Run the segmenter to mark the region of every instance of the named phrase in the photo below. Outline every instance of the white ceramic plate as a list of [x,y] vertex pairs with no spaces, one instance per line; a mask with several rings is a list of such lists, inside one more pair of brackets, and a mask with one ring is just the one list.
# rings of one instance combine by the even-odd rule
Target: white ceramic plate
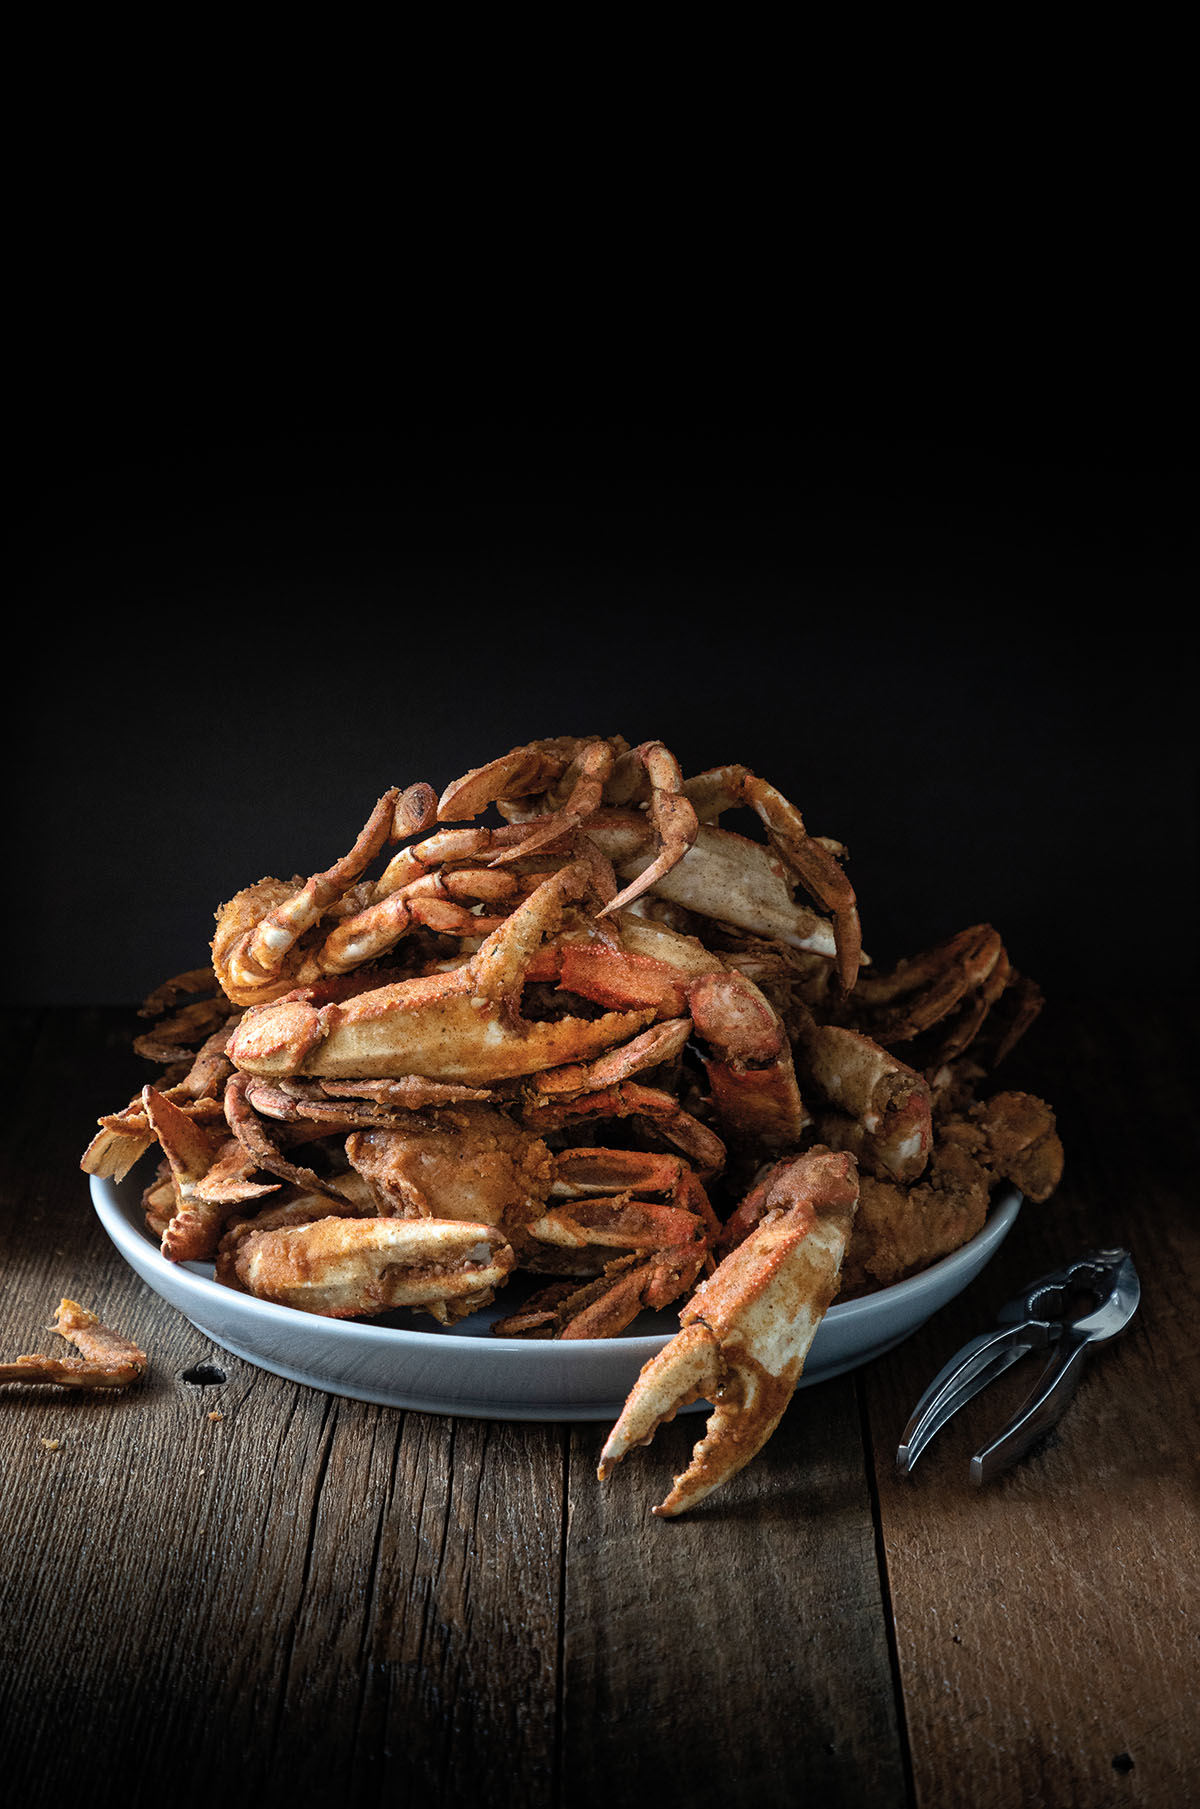
[[[405,1409],[464,1417],[550,1421],[615,1420],[641,1367],[679,1329],[675,1312],[646,1313],[621,1337],[605,1340],[529,1341],[491,1337],[489,1326],[520,1299],[520,1277],[494,1306],[445,1331],[428,1317],[400,1311],[369,1322],[327,1319],[256,1299],[213,1281],[211,1264],[168,1262],[147,1233],[141,1203],[143,1184],[136,1170],[121,1184],[91,1176],[90,1187],[97,1215],[116,1248],[141,1278],[215,1344],[258,1367],[326,1392]],[[971,1282],[994,1254],[1015,1221],[1023,1196],[1008,1188],[997,1194],[984,1229],[963,1247],[915,1277],[868,1296],[833,1305],[817,1331],[799,1386],[809,1386],[858,1366],[897,1345]],[[525,1291],[545,1280],[530,1277]]]

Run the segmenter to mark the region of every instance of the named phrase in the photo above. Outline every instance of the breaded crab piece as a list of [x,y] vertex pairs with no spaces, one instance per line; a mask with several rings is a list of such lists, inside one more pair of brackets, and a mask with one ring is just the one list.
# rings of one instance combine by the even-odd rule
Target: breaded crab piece
[[[711,1249],[721,1229],[702,1183],[688,1163],[678,1156],[589,1147],[562,1151],[553,1157],[553,1194],[567,1197],[569,1204],[553,1206],[527,1226],[517,1245],[521,1262],[529,1269],[573,1278],[553,1282],[492,1328],[496,1336],[577,1339],[615,1336],[629,1327],[644,1308],[663,1309],[688,1292],[703,1271],[713,1268]],[[642,1197],[645,1193],[666,1196],[653,1201]]]
[[915,1180],[925,1169],[932,1144],[932,1093],[925,1077],[862,1033],[834,1025],[818,1025],[804,1007],[796,1005],[800,1021],[797,1055],[802,1077],[821,1097],[813,1107],[818,1136],[829,1146],[851,1150],[867,1172],[903,1184]]
[[[862,960],[861,935],[854,891],[841,867],[847,851],[837,842],[810,835],[797,808],[772,785],[741,766],[722,766],[683,781],[682,796],[698,819],[686,851],[670,865],[655,864],[650,889],[654,895],[697,915],[833,959],[844,990],[854,987]],[[654,845],[639,814],[608,808],[590,817],[585,830],[612,862],[619,877],[642,885],[654,859]],[[745,807],[755,811],[767,834],[766,844],[720,827],[715,820],[725,811]],[[821,909],[815,911],[797,901],[796,886],[800,884]]]
[[323,1006],[301,991],[247,1012],[227,1048],[238,1068],[262,1077],[385,1078],[414,1074],[481,1087],[567,1063],[592,1059],[647,1027],[655,1008],[607,1012],[595,1019],[522,1020],[518,1010],[526,977],[543,942],[560,929],[569,906],[595,896],[595,869],[581,860],[549,876],[464,962],[450,970],[405,979]]
[[[353,1132],[346,1142],[346,1157],[365,1180],[381,1214],[492,1224],[509,1240],[519,1265],[534,1271],[588,1278],[590,1311],[583,1329],[574,1328],[575,1308],[535,1316],[537,1336],[610,1337],[627,1327],[644,1305],[665,1306],[687,1291],[699,1276],[720,1228],[699,1180],[681,1157],[587,1147],[552,1154],[545,1143],[494,1106],[475,1104],[436,1112],[432,1121],[416,1118],[408,1129],[395,1125]],[[524,1335],[529,1315],[527,1311],[493,1328],[499,1336]],[[591,1287],[591,1278],[607,1274],[614,1262],[622,1265],[620,1274]],[[556,1309],[579,1289],[575,1282],[555,1299]],[[627,1275],[624,1255],[637,1256],[638,1274]],[[642,1191],[667,1194],[667,1203],[640,1198]]]
[[729,1253],[681,1311],[681,1332],[644,1367],[602,1451],[598,1474],[603,1481],[632,1447],[649,1443],[659,1425],[698,1399],[711,1401],[714,1408],[689,1464],[654,1513],[668,1518],[690,1509],[743,1468],[769,1440],[790,1400],[817,1329],[838,1288],[841,1266],[858,1200],[857,1163],[849,1153],[819,1149],[777,1163],[766,1179],[764,1210],[754,1230]]
[[170,1215],[161,1234],[161,1252],[169,1260],[177,1262],[208,1260],[214,1255],[227,1218],[234,1207],[278,1190],[280,1181],[257,1181],[251,1159],[223,1123],[220,1129],[207,1128],[191,1120],[163,1094],[147,1084],[142,1095],[145,1113],[164,1153],[169,1168],[172,1197]]
[[909,1043],[912,1063],[928,1074],[972,1049],[989,1044],[988,1065],[995,1068],[1035,1020],[1043,1004],[1040,989],[1013,968],[999,933],[988,923],[969,927],[932,948],[898,962],[890,971],[866,971],[845,1010],[845,1021],[885,1047]]
[[27,1354],[0,1366],[0,1383],[52,1384],[81,1389],[119,1389],[140,1381],[147,1367],[146,1353],[135,1343],[102,1323],[98,1316],[66,1297],[61,1299],[51,1329],[75,1345],[81,1354],[77,1357],[58,1358]]
[[314,1222],[258,1232],[249,1226],[236,1242],[231,1265],[236,1284],[261,1299],[331,1318],[373,1317],[400,1306],[425,1309],[444,1323],[482,1305],[507,1279],[516,1261],[511,1246],[494,1226],[424,1218],[322,1216]]

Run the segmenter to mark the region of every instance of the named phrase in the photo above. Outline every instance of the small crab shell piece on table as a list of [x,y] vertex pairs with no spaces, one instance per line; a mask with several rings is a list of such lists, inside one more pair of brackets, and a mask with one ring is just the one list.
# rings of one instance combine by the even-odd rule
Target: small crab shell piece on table
[[67,1297],[61,1298],[53,1325],[48,1328],[75,1345],[80,1356],[60,1358],[33,1354],[18,1356],[14,1361],[0,1364],[0,1383],[49,1384],[78,1389],[123,1389],[142,1380],[147,1367],[147,1354],[132,1340],[103,1323],[97,1315]]
[[681,1331],[642,1370],[600,1457],[600,1480],[633,1446],[650,1443],[658,1426],[700,1398],[713,1402],[713,1411],[688,1465],[654,1513],[669,1518],[691,1508],[745,1466],[769,1440],[790,1401],[817,1328],[838,1289],[841,1266],[858,1201],[857,1163],[851,1154],[818,1149],[778,1163],[760,1185],[767,1189],[759,1222],[696,1291],[680,1313]]

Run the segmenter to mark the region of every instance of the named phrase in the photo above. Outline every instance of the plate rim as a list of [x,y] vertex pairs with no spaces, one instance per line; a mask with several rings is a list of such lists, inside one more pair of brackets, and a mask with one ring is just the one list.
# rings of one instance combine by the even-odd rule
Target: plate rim
[[[208,1299],[225,1309],[242,1304],[282,1330],[298,1330],[300,1323],[318,1322],[325,1336],[378,1342],[383,1349],[416,1341],[414,1349],[427,1345],[445,1352],[529,1352],[532,1346],[554,1345],[557,1363],[586,1363],[598,1350],[619,1343],[624,1352],[647,1360],[668,1343],[675,1332],[658,1332],[604,1339],[536,1340],[438,1332],[375,1324],[369,1319],[335,1318],[264,1300],[223,1285],[192,1263],[175,1263],[164,1257],[151,1239],[127,1218],[128,1206],[118,1191],[122,1184],[109,1177],[88,1174],[89,1189],[95,1213],[118,1252],[131,1267],[136,1267],[123,1244],[137,1240],[138,1255],[156,1276],[175,1287],[195,1285],[201,1301]],[[970,1260],[968,1253],[981,1255],[985,1263],[1013,1225],[1025,1198],[1013,1183],[1001,1182],[992,1196],[985,1223],[972,1239],[905,1280],[843,1302],[835,1300],[823,1319],[844,1330],[885,1304],[903,1309],[936,1284],[950,1266]]]

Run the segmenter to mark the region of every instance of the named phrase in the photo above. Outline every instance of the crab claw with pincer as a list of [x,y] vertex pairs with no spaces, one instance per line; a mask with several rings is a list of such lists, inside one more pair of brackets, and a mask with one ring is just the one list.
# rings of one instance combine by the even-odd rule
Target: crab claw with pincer
[[852,1154],[819,1148],[779,1162],[758,1185],[766,1188],[765,1208],[753,1231],[730,1252],[681,1310],[681,1331],[643,1369],[603,1449],[598,1472],[602,1481],[633,1446],[649,1444],[658,1427],[682,1408],[702,1399],[714,1404],[705,1433],[655,1515],[671,1518],[693,1507],[750,1462],[774,1432],[792,1396],[818,1326],[838,1290],[841,1266],[858,1201],[858,1166]]
[[576,1061],[589,1061],[649,1026],[655,1008],[606,1012],[594,1019],[524,1020],[519,1013],[522,989],[541,943],[561,928],[568,907],[595,897],[596,873],[591,863],[581,860],[552,874],[486,938],[470,958],[449,971],[413,977],[361,992],[342,1003],[319,1004],[315,992],[302,990],[246,1012],[228,1045],[229,1058],[241,1070],[261,1077],[382,1078],[415,1075],[480,1087]]

